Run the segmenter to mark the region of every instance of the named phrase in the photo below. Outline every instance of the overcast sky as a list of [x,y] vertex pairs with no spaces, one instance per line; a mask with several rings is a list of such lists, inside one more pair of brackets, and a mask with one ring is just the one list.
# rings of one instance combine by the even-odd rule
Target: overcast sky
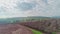
[[0,18],[4,18],[15,17],[21,17],[34,16],[45,16],[49,17],[54,16],[60,16],[60,0],[0,0]]

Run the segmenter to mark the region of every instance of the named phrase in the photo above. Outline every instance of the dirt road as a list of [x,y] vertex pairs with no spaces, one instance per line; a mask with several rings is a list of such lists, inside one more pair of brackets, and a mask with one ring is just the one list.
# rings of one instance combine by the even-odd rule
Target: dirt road
[[1,25],[0,23],[0,34],[33,34],[31,30],[30,29],[25,27],[26,26],[22,26],[18,24],[7,24]]

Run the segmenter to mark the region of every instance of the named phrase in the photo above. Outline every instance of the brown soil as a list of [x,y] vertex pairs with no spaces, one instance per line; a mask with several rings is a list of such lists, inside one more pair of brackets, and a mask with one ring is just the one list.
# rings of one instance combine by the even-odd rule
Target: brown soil
[[18,24],[7,24],[1,25],[0,23],[0,34],[33,34],[32,31],[28,28],[24,26],[22,26]]

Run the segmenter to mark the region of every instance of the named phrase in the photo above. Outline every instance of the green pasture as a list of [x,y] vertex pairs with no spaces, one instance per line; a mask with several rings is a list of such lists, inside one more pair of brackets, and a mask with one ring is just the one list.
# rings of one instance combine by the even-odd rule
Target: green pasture
[[[42,32],[34,29],[32,29],[32,32],[35,34],[42,34]],[[52,32],[52,34],[56,34],[56,32]]]

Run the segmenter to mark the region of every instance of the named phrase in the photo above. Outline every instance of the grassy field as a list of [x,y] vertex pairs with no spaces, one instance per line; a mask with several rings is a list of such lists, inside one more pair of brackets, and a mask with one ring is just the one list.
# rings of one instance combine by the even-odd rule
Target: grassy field
[[[42,34],[42,32],[34,29],[32,29],[32,32],[35,34]],[[52,32],[52,34],[56,34],[56,32]]]
[[43,33],[37,30],[32,29],[34,30],[31,31],[35,34],[41,34]]

